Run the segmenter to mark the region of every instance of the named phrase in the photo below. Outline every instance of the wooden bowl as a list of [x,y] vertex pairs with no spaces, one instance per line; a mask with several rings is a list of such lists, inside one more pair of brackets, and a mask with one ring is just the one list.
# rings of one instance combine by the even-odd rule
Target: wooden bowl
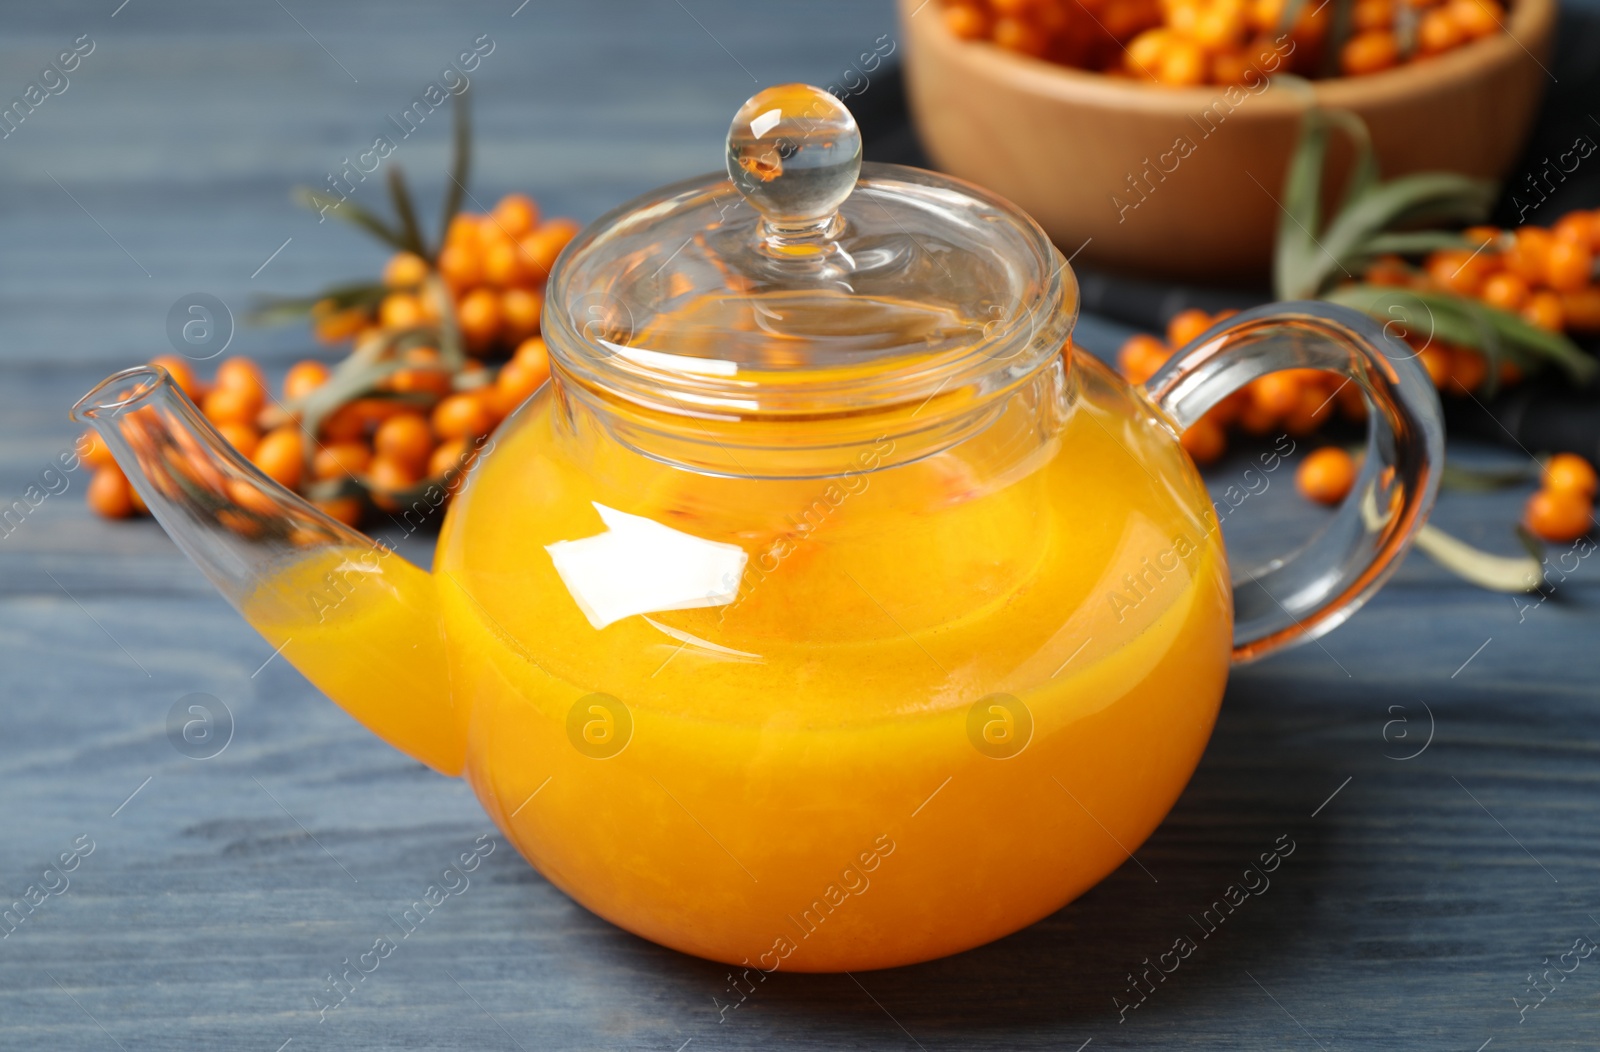
[[[1175,89],[1069,68],[949,34],[940,15],[939,0],[899,0],[908,100],[922,142],[936,167],[1006,195],[1035,217],[1065,253],[1107,267],[1156,276],[1214,281],[1259,277],[1268,271],[1285,172],[1309,98],[1303,86],[1273,83],[1260,89],[1206,87]],[[1544,67],[1555,20],[1555,0],[1516,0],[1504,33],[1485,37],[1434,58],[1371,75],[1315,81],[1309,94],[1319,106],[1349,109],[1366,119],[1385,178],[1427,169],[1503,179],[1519,155],[1549,74]],[[1334,170],[1348,163],[1348,148],[1332,153]]]

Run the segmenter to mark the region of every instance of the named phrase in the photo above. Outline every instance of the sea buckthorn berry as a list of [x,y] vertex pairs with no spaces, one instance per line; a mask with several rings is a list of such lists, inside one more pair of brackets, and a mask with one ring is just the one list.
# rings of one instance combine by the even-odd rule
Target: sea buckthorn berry
[[400,252],[393,256],[385,266],[382,275],[383,284],[391,288],[410,288],[419,284],[426,278],[428,271],[427,263],[419,256],[410,252]]
[[1545,261],[1545,284],[1557,291],[1570,292],[1584,288],[1590,281],[1594,260],[1593,254],[1586,244],[1568,238],[1554,237],[1549,247]]
[[1164,23],[1177,37],[1192,38],[1205,9],[1201,0],[1166,0],[1163,4]]
[[458,324],[469,349],[476,351],[482,351],[492,344],[498,334],[502,321],[500,300],[493,290],[486,288],[476,288],[466,295],[458,306]]
[[534,229],[538,223],[539,213],[537,204],[528,196],[520,193],[511,193],[502,198],[490,213],[494,224],[512,238],[519,237]]
[[215,378],[216,386],[220,388],[231,388],[247,392],[259,397],[264,401],[267,396],[267,386],[261,369],[253,360],[243,357],[232,357],[220,363]]
[[1306,437],[1313,433],[1324,423],[1332,417],[1334,403],[1331,391],[1325,389],[1321,382],[1302,382],[1296,404],[1290,412],[1284,416],[1283,427],[1292,437]]
[[1348,75],[1358,75],[1374,73],[1395,66],[1399,57],[1399,46],[1394,34],[1387,30],[1368,30],[1353,35],[1344,45],[1340,53],[1340,65],[1342,72]]
[[288,370],[284,382],[284,400],[293,401],[301,399],[326,382],[330,374],[329,367],[320,361],[307,360],[296,363]]
[[1531,285],[1542,284],[1546,278],[1549,249],[1555,240],[1549,231],[1538,227],[1524,226],[1515,231],[1513,244],[1504,252],[1503,260],[1506,268],[1516,273]]
[[384,385],[385,389],[399,393],[413,393],[430,394],[440,398],[449,394],[453,386],[449,372],[439,367],[418,366],[404,368],[390,375]]
[[1297,470],[1295,480],[1297,490],[1309,500],[1328,505],[1334,505],[1343,501],[1353,486],[1357,473],[1355,461],[1347,451],[1331,446],[1319,449],[1308,455]]
[[1451,353],[1446,347],[1436,344],[1432,344],[1421,349],[1418,353],[1418,359],[1425,369],[1431,381],[1436,388],[1443,387],[1448,381],[1453,368]]
[[1427,11],[1422,17],[1417,27],[1417,39],[1419,50],[1424,54],[1438,54],[1458,46],[1464,41],[1466,34],[1446,7],[1438,7]]
[[398,509],[398,503],[390,496],[415,486],[421,478],[412,466],[387,457],[379,456],[373,459],[367,469],[367,482],[373,491],[373,500],[379,507],[392,511]]
[[1118,352],[1119,371],[1130,384],[1142,384],[1157,372],[1171,354],[1167,346],[1155,337],[1143,334],[1136,334],[1125,342]]
[[1364,276],[1364,280],[1371,284],[1398,287],[1405,287],[1411,285],[1412,271],[1399,256],[1386,255],[1378,258],[1369,266]]
[[1451,374],[1447,385],[1449,389],[1458,393],[1472,393],[1481,387],[1488,375],[1488,361],[1482,354],[1474,350],[1463,348],[1457,348],[1451,351]]
[[1600,287],[1592,285],[1578,291],[1560,293],[1560,300],[1564,327],[1572,331],[1585,333],[1600,331]]
[[981,10],[974,6],[963,4],[956,4],[945,9],[943,16],[948,31],[958,39],[969,40],[981,39],[987,36],[988,30],[987,18]]
[[407,293],[393,292],[384,297],[379,309],[379,320],[381,325],[388,329],[403,329],[417,326],[422,320],[420,305],[416,297]]
[[1498,262],[1486,253],[1454,249],[1433,252],[1426,261],[1426,270],[1431,280],[1440,287],[1462,296],[1474,296],[1490,274],[1497,270]]
[[356,440],[365,434],[367,421],[360,409],[349,402],[340,406],[323,418],[318,429],[321,437],[329,442]]
[[261,407],[261,401],[254,393],[244,388],[218,386],[205,396],[201,405],[203,414],[214,424],[234,423],[239,424],[252,424]]
[[1176,34],[1166,28],[1152,28],[1141,32],[1127,44],[1124,54],[1124,67],[1134,75],[1154,80],[1159,63],[1169,44],[1176,39]]
[[1490,275],[1479,291],[1479,296],[1486,303],[1493,307],[1512,312],[1520,311],[1529,298],[1531,291],[1526,281],[1515,273],[1507,271]]
[[1002,17],[996,20],[992,32],[992,38],[995,44],[1013,51],[1038,57],[1043,54],[1048,41],[1045,35],[1036,25],[1025,19],[1010,17]]
[[105,467],[114,464],[115,460],[99,433],[92,430],[84,432],[75,446],[82,461],[93,468]]
[[1246,388],[1250,393],[1254,405],[1260,413],[1281,417],[1293,410],[1299,402],[1301,380],[1291,372],[1281,371],[1267,374],[1250,383]]
[[1211,327],[1214,321],[1211,315],[1201,309],[1187,309],[1174,316],[1167,324],[1166,334],[1168,342],[1173,349],[1180,349],[1190,343]]
[[1352,25],[1356,31],[1383,30],[1392,27],[1395,17],[1395,7],[1394,0],[1357,0],[1354,6],[1352,16]]
[[1172,42],[1163,53],[1156,69],[1156,79],[1163,84],[1177,87],[1198,85],[1204,82],[1207,66],[1205,52],[1195,42],[1180,39]]
[[1497,249],[1505,236],[1505,232],[1494,226],[1480,225],[1466,228],[1462,233],[1463,238],[1476,247],[1487,245],[1492,246],[1486,251],[1493,251]]
[[102,517],[115,519],[130,517],[135,511],[132,488],[120,468],[113,464],[97,468],[91,478],[87,488],[86,497],[89,507]]
[[521,239],[518,244],[524,266],[529,268],[531,280],[535,284],[544,283],[561,252],[579,231],[578,225],[570,219],[556,219],[542,225]]
[[473,392],[462,392],[447,397],[434,408],[431,419],[434,432],[441,438],[470,438],[485,434],[492,428],[494,422],[492,412],[479,393]]
[[293,424],[280,427],[263,436],[250,460],[270,478],[289,489],[297,488],[304,474],[304,436]]
[[1259,32],[1274,31],[1281,19],[1284,8],[1284,0],[1251,0],[1248,11],[1248,18],[1252,27]]
[[517,243],[508,239],[497,239],[486,247],[482,253],[482,267],[484,280],[493,285],[504,288],[519,284],[523,279],[523,270]]
[[[316,339],[322,343],[332,345],[357,337],[370,321],[366,310],[359,308],[348,308],[341,310],[330,310],[320,316],[313,310],[313,332]],[[333,306],[333,301],[325,300],[320,302]]]
[[325,514],[346,526],[359,527],[364,516],[365,507],[358,497],[340,497],[312,502],[315,506]]
[[248,423],[225,422],[217,425],[217,431],[240,455],[248,459],[253,455],[260,441],[260,432],[252,425]]
[[419,413],[407,412],[389,418],[380,425],[375,433],[373,442],[376,454],[419,469],[425,464],[435,445],[433,433],[427,420]]
[[1239,413],[1237,421],[1239,426],[1251,435],[1264,436],[1278,428],[1280,421],[1279,415],[1264,409],[1252,398]]
[[1600,233],[1593,214],[1585,211],[1574,211],[1563,216],[1551,229],[1552,236],[1558,241],[1571,241],[1586,248],[1593,248],[1596,235]]
[[1542,290],[1533,293],[1521,312],[1523,318],[1535,326],[1554,332],[1562,332],[1564,320],[1561,299],[1557,293]]
[[1600,481],[1594,468],[1585,458],[1573,453],[1557,453],[1545,463],[1540,481],[1545,490],[1566,491],[1579,494],[1588,499],[1593,499]]
[[[1161,17],[1156,5],[1148,0],[1108,0],[1107,5],[1099,16],[1103,33],[1109,35],[1114,41],[1129,41],[1147,29],[1158,25]],[[1114,68],[1118,59],[1117,48],[1105,49],[1105,55],[1100,64]]]
[[522,288],[511,288],[502,292],[500,304],[504,335],[508,342],[519,342],[538,332],[540,327],[540,314],[544,300],[538,292]]
[[447,246],[461,246],[475,251],[479,246],[481,226],[483,218],[475,214],[462,212],[453,217],[448,227],[445,241]]
[[1475,38],[1493,34],[1501,28],[1500,8],[1490,0],[1450,0],[1446,8],[1452,19],[1466,37]]
[[1202,465],[1211,463],[1220,458],[1226,449],[1226,435],[1223,427],[1207,414],[1196,421],[1180,437],[1180,443],[1196,464]]
[[1523,521],[1529,530],[1542,539],[1551,542],[1566,542],[1574,540],[1589,532],[1593,518],[1593,507],[1589,498],[1576,491],[1543,489],[1532,495],[1525,506]]
[[[469,451],[468,440],[459,438],[445,441],[439,445],[429,458],[426,477],[436,479],[443,478],[452,472],[464,471],[476,457],[476,453]],[[457,480],[452,476],[447,481],[453,485]]]
[[483,280],[483,273],[478,246],[474,243],[470,246],[458,243],[449,243],[439,253],[437,264],[440,275],[446,285],[457,292],[475,286]]
[[384,421],[398,414],[414,411],[412,407],[405,402],[393,399],[373,396],[360,398],[348,403],[348,407],[353,411],[362,422],[365,430],[373,429]]
[[515,351],[514,360],[522,363],[531,368],[537,368],[543,375],[548,376],[549,370],[549,358],[547,344],[542,337],[535,336],[524,340]]
[[366,470],[372,458],[372,451],[363,441],[344,441],[322,445],[314,454],[312,468],[315,479],[331,479],[355,476]]
[[1214,0],[1211,4],[1202,10],[1192,32],[1193,40],[1203,48],[1213,51],[1236,47],[1242,43],[1246,30],[1245,8],[1242,0]]
[[180,390],[192,400],[198,401],[203,394],[201,386],[190,365],[186,360],[175,355],[161,355],[151,359],[149,364],[166,370]]
[[536,391],[547,375],[514,359],[502,367],[496,379],[493,391],[494,406],[497,416],[507,416]]

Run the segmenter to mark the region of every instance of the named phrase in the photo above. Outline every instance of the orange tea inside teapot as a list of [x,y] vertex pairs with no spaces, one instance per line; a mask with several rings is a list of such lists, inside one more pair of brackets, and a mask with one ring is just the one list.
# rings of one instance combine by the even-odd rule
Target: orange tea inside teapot
[[[1431,384],[1370,321],[1329,305],[1284,305],[1239,316],[1176,357],[1145,391],[1132,389],[1068,342],[1078,303],[1071,270],[1028,217],[977,188],[925,172],[862,166],[854,121],[832,96],[796,84],[762,92],[742,108],[729,134],[728,175],[672,186],[605,217],[568,248],[551,279],[545,322],[554,376],[485,444],[446,518],[431,574],[316,513],[233,455],[164,376],[134,369],[110,380],[78,406],[125,463],[150,508],[260,632],[316,684],[385,739],[447,774],[465,774],[498,826],[540,872],[581,904],[628,930],[685,952],[768,970],[855,970],[915,962],[979,945],[1050,914],[1125,862],[1163,819],[1196,767],[1215,720],[1230,662],[1320,634],[1350,614],[1381,582],[1431,506],[1440,434]],[[1178,442],[1179,430],[1240,385],[1276,368],[1335,368],[1362,386],[1374,411],[1368,458],[1355,492],[1316,544],[1255,572],[1236,594],[1210,496]],[[227,487],[251,485],[259,528],[246,536],[174,478],[198,448]]]

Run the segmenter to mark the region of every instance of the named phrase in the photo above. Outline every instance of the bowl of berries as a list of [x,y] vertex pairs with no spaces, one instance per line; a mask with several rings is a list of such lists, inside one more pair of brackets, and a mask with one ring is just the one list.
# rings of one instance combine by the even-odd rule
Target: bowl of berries
[[[1008,196],[1035,217],[1065,252],[1097,265],[1166,277],[1215,280],[1258,277],[1268,270],[1281,211],[1280,196],[1304,115],[1312,108],[1353,113],[1365,124],[1384,176],[1442,170],[1497,181],[1515,164],[1548,78],[1544,64],[1555,22],[1555,0],[900,0],[908,99],[920,138],[937,167]],[[1358,151],[1347,141],[1332,144],[1329,170],[1337,173]]]

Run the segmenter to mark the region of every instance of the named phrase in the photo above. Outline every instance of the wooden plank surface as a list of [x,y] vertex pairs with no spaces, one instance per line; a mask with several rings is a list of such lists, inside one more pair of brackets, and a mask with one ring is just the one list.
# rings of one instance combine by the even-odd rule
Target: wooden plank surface
[[[0,947],[0,1049],[25,1049],[799,1049],[1436,1049],[1593,1048],[1600,1029],[1600,956],[1581,962],[1521,1019],[1529,984],[1581,936],[1600,941],[1596,800],[1600,789],[1600,573],[1590,559],[1537,610],[1465,586],[1416,556],[1364,612],[1324,641],[1236,671],[1211,748],[1175,812],[1131,863],[1061,913],[996,945],[919,967],[849,977],[776,975],[723,1019],[728,970],[656,947],[602,923],[549,886],[502,842],[454,896],[321,1022],[313,1005],[329,974],[394,930],[391,920],[489,826],[464,783],[439,778],[378,744],[280,662],[148,523],[108,526],[83,509],[81,472],[0,542],[0,895],[18,897],[62,851],[94,847]],[[0,47],[8,96],[83,33],[96,43],[63,95],[50,97],[0,148],[0,498],[16,500],[72,439],[64,409],[105,372],[166,349],[165,312],[178,295],[207,291],[241,311],[255,291],[298,291],[377,267],[378,249],[287,204],[290,185],[316,182],[484,33],[496,44],[478,74],[478,197],[527,188],[550,210],[586,219],[655,184],[716,167],[727,118],[758,81],[831,80],[893,25],[887,0],[761,6],[710,0],[513,4],[209,4],[103,1],[10,9]],[[1228,522],[1230,545],[1253,552],[1313,530],[1321,514],[1293,498],[1286,470]],[[230,711],[234,736],[219,756],[191,759],[168,741],[168,710],[191,691],[216,696]],[[1474,542],[1512,551],[1508,529],[1524,493],[1444,496],[1437,521]],[[1208,939],[1193,919],[1283,834],[1296,845],[1269,885]],[[447,137],[440,121],[397,153],[425,198],[438,195]],[[1183,935],[1201,946],[1120,1022],[1130,978]],[[239,330],[232,348],[281,368],[306,351],[300,332]],[[1088,318],[1083,339],[1103,354],[1122,331]],[[1245,463],[1217,467],[1212,482],[1225,487]]]

